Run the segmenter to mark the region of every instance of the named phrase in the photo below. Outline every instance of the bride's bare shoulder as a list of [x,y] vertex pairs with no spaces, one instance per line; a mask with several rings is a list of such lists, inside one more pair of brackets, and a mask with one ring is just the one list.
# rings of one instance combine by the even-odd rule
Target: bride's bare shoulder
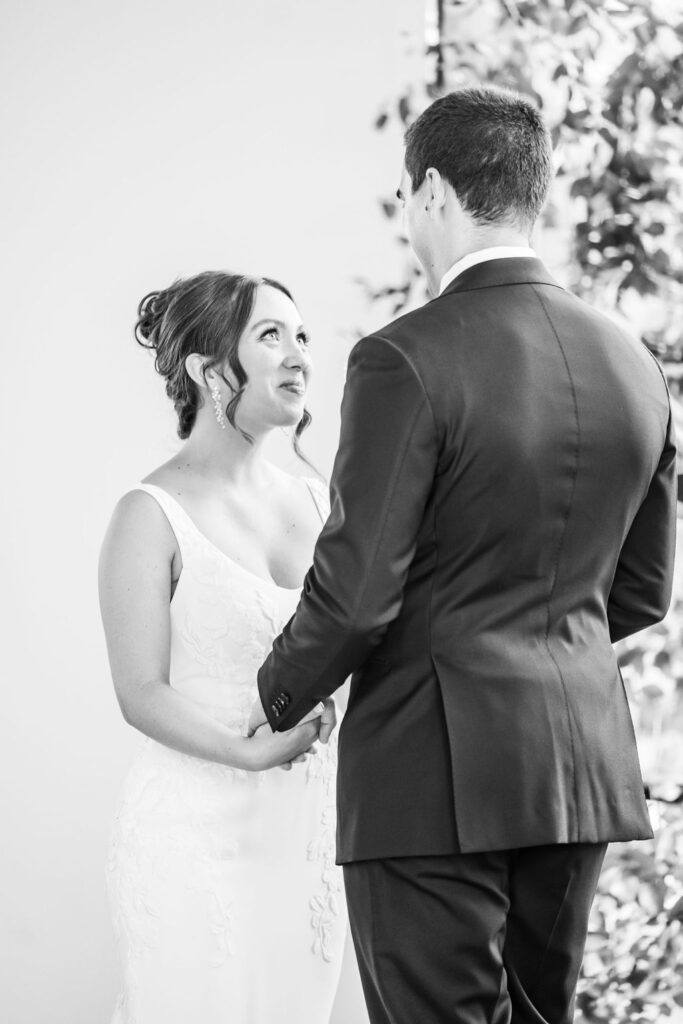
[[164,510],[153,494],[139,488],[133,488],[122,496],[115,506],[100,549],[98,573],[102,595],[113,590],[125,595],[140,588],[156,588],[161,593],[177,580],[182,569],[182,561],[179,544],[173,528]]
[[[114,507],[105,538],[104,546],[116,549],[133,546],[137,549],[155,549],[173,554],[177,546],[174,534],[164,510],[153,494],[139,487],[134,487],[121,496]],[[155,471],[144,478],[143,484],[152,484],[166,491],[168,482]]]
[[113,510],[107,531],[106,540],[117,545],[133,541],[137,543],[148,543],[152,536],[165,535],[168,527],[165,515],[158,502],[147,492],[138,488],[134,488],[122,495],[117,502]]

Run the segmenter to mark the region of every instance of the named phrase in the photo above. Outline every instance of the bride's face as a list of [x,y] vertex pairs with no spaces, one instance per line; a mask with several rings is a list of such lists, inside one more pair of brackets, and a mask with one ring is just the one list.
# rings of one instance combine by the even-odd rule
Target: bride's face
[[248,433],[257,433],[277,427],[296,425],[302,419],[311,369],[311,361],[308,349],[309,339],[296,306],[284,293],[268,285],[261,285],[257,291],[252,314],[238,344],[237,355],[247,377],[247,382],[236,413],[236,423]]

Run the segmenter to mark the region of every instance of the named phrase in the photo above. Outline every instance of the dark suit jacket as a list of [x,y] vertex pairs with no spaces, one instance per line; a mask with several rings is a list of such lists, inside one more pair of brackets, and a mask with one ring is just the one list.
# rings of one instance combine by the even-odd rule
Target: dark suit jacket
[[351,354],[342,409],[341,439],[331,482],[332,511],[317,546],[299,606],[258,675],[261,697],[273,728],[288,729],[353,673],[349,706],[339,735],[338,860],[494,850],[548,844],[636,839],[651,836],[630,715],[612,643],[661,619],[670,601],[675,530],[675,449],[667,388],[657,362],[642,345],[554,282],[538,259],[509,257],[480,264],[462,272],[441,296],[358,343]]

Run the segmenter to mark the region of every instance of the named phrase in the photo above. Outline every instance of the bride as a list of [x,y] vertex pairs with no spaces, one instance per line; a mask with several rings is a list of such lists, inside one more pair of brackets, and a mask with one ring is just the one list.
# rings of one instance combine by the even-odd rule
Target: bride
[[248,737],[248,713],[257,694],[256,673],[277,634],[294,612],[316,538],[328,511],[324,490],[316,480],[290,476],[269,463],[262,452],[268,435],[278,427],[295,427],[295,444],[310,418],[303,406],[311,367],[307,335],[289,291],[276,281],[209,271],[144,297],[135,331],[138,342],[152,349],[178,417],[182,449],[118,502],[103,545],[100,567],[100,600],[114,684],[124,719],[147,736],[124,784],[107,867],[109,888],[124,973],[123,986],[112,1024],[327,1024],[339,977],[346,926],[341,870],[334,865],[335,712],[332,701],[320,706],[299,726],[281,735],[264,726]]

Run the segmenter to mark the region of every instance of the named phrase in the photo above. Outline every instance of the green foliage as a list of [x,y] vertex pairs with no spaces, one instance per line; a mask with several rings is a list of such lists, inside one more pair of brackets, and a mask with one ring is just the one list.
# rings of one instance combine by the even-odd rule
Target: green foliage
[[[664,622],[632,636],[618,646],[620,664],[633,715],[644,775],[653,799],[649,805],[656,839],[648,843],[612,845],[608,853],[594,904],[577,1000],[577,1024],[644,1024],[648,1022],[683,1022],[683,777],[683,579],[679,570],[675,579],[673,605]],[[683,551],[683,531],[679,530],[679,550]]]
[[[558,179],[554,199],[545,213],[546,225],[567,224],[569,236],[569,284],[573,290],[606,311],[623,315],[651,348],[668,361],[683,361],[683,2],[675,0],[438,0],[436,24],[429,30],[426,50],[427,72],[423,83],[414,83],[376,119],[380,131],[393,120],[406,125],[436,96],[461,86],[485,82],[510,87],[532,96],[542,109],[552,130]],[[410,267],[401,283],[368,291],[373,299],[390,299],[395,313],[422,295],[417,273]],[[384,199],[381,204],[387,217],[395,217],[394,202]]]
[[648,1024],[683,1020],[683,814],[680,807],[652,803],[651,810],[656,829],[655,840],[649,843],[615,844],[609,848],[592,910],[589,933],[576,1003],[576,1024]]
[[[640,758],[644,776],[653,793],[668,800],[675,799],[683,789],[683,584],[679,570],[676,576],[672,606],[665,620],[652,628],[638,633],[618,645],[617,651],[638,738]],[[679,520],[678,541],[678,567],[683,563],[683,520]]]

